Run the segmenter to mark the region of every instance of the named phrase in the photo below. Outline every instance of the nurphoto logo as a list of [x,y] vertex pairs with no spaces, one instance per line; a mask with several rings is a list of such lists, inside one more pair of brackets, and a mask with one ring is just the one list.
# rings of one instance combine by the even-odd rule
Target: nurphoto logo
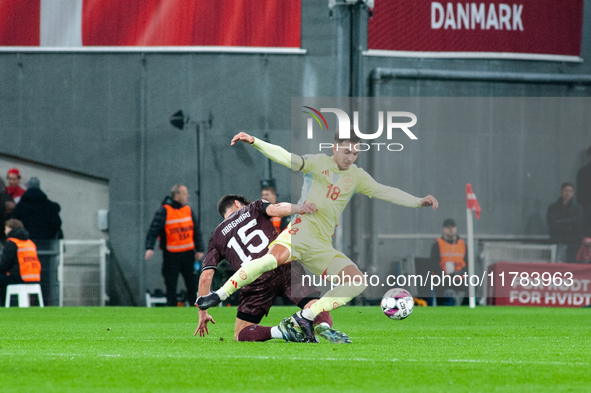
[[[384,122],[386,122],[386,136],[388,140],[392,140],[393,136],[393,131],[399,129],[403,131],[406,136],[412,140],[418,140],[417,136],[409,129],[418,123],[416,115],[410,112],[400,111],[387,111],[384,117],[384,111],[378,111],[378,130],[372,133],[365,133],[360,130],[359,125],[359,111],[353,111],[353,127],[351,127],[351,121],[349,115],[343,110],[336,108],[321,108],[320,111],[308,106],[302,106],[309,111],[304,110],[303,113],[313,116],[307,120],[307,139],[313,139],[314,131],[314,119],[322,129],[329,129],[326,119],[322,113],[333,113],[337,116],[338,124],[339,139],[346,140],[351,137],[351,129],[361,140],[373,140],[379,138],[382,134],[384,130]],[[401,151],[404,146],[400,143],[367,143],[361,142],[354,145],[354,149],[358,151],[365,151],[369,150],[373,147],[379,151],[382,145],[389,151]],[[319,150],[326,149],[332,149],[334,143],[319,143]],[[410,121],[400,122],[401,118],[409,119]]]

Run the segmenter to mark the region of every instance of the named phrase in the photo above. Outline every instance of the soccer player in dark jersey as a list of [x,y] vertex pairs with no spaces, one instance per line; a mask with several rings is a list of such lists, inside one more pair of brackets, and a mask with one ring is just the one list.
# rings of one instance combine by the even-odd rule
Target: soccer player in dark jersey
[[[269,245],[278,235],[270,218],[286,216],[293,213],[310,214],[316,210],[314,205],[294,205],[287,203],[272,204],[264,200],[258,200],[251,203],[243,196],[235,195],[226,195],[219,201],[218,210],[224,220],[216,229],[210,239],[199,284],[199,297],[208,294],[215,269],[221,260],[226,259],[235,271],[239,271],[242,265],[267,253]],[[240,341],[264,341],[275,338],[291,341],[304,342],[304,337],[289,318],[284,319],[278,326],[268,327],[259,325],[262,318],[266,315],[278,296],[285,296],[301,308],[310,307],[319,297],[320,293],[317,288],[310,286],[302,286],[302,281],[291,277],[301,278],[305,273],[303,267],[297,262],[292,262],[264,274],[241,290],[235,328],[235,340]],[[316,334],[334,343],[350,343],[346,334],[332,329],[332,320],[328,312],[321,312],[314,321]],[[199,310],[199,323],[194,335],[204,336],[208,333],[207,322],[216,323],[206,310]]]

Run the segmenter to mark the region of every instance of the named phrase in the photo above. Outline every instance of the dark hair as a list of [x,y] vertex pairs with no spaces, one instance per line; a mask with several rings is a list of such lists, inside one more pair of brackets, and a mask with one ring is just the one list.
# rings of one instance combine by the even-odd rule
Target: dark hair
[[223,218],[228,208],[234,204],[234,201],[238,201],[245,206],[251,202],[245,197],[240,195],[232,194],[223,196],[218,203],[217,210]]
[[353,125],[351,125],[350,132],[350,137],[345,139],[341,139],[339,136],[339,132],[338,127],[336,133],[335,131],[334,141],[336,145],[338,145],[344,142],[348,141],[352,144],[355,145],[361,142],[361,140],[354,131],[354,129]]
[[456,227],[456,223],[454,219],[448,218],[443,221],[443,227]]
[[22,222],[20,220],[16,219],[10,219],[6,221],[5,226],[11,228],[11,229],[24,228],[24,226]]
[[262,188],[262,191],[270,191],[273,195],[277,195],[276,189],[272,186],[266,186]]
[[564,188],[569,186],[573,188],[573,189],[575,188],[573,184],[574,183],[569,182],[566,182],[562,183],[562,184],[560,189],[563,190]]

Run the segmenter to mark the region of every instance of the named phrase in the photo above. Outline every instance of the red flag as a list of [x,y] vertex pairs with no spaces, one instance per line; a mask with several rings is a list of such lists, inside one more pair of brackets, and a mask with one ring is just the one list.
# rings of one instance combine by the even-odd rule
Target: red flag
[[473,210],[475,213],[476,218],[479,219],[481,210],[481,208],[474,193],[473,194],[471,183],[467,183],[466,188],[467,208]]

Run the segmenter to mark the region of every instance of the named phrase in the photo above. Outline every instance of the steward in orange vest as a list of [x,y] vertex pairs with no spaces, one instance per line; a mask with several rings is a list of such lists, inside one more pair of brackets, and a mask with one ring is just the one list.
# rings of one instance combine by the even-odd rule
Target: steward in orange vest
[[41,264],[38,258],[35,244],[29,238],[28,232],[25,230],[21,221],[15,219],[11,219],[6,222],[5,232],[7,236],[7,240],[0,261],[0,304],[4,305],[6,286],[12,284],[19,284],[35,282],[40,282],[41,276]]
[[167,295],[167,305],[176,307],[177,301],[176,289],[179,272],[183,276],[187,290],[187,300],[191,306],[195,303],[197,288],[197,279],[194,273],[195,261],[203,257],[203,244],[199,224],[196,220],[191,207],[187,205],[189,196],[187,188],[182,185],[175,185],[171,191],[171,195],[165,198],[162,205],[157,211],[151,223],[146,239],[146,250],[145,259],[148,260],[153,256],[156,240],[160,239],[160,247],[163,251],[163,259],[162,272],[165,283]]
[[[440,266],[442,270],[449,274],[454,274],[464,270],[466,266],[466,244],[457,234],[457,227],[455,223],[452,219],[447,219],[444,221],[443,232],[443,236],[438,238],[431,251],[431,258],[434,264],[436,263]],[[450,263],[453,263],[453,270],[450,269]]]
[[442,269],[443,270],[449,273],[448,271],[448,262],[452,262],[454,265],[454,273],[463,270],[466,266],[465,259],[466,251],[466,247],[465,243],[463,239],[457,238],[455,243],[450,243],[441,237],[437,241],[439,246],[439,250],[440,258],[439,264]]
[[[431,259],[432,273],[441,276],[441,270],[445,275],[458,276],[463,276],[466,272],[466,244],[457,234],[457,227],[454,219],[445,219],[443,225],[443,234],[433,245],[431,251]],[[437,301],[437,305],[467,305],[469,299],[467,296],[468,290],[463,281],[460,286],[456,284],[450,285],[447,282],[435,289],[435,294]],[[439,272],[435,271],[438,267],[441,269]]]

